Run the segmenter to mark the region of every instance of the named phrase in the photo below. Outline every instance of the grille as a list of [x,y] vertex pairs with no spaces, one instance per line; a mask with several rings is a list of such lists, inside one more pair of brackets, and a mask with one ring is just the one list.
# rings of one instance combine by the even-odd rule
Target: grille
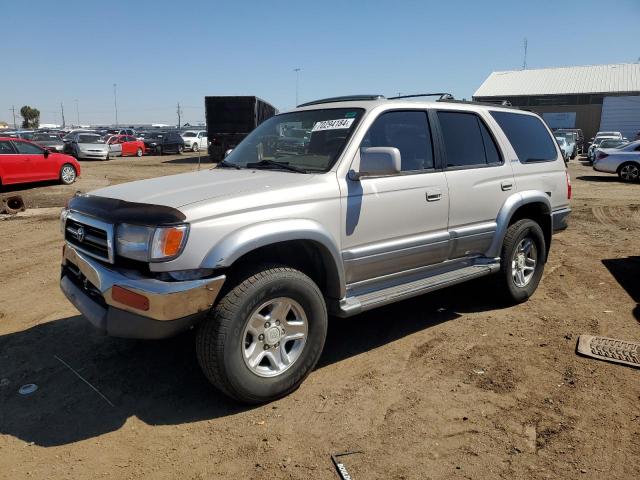
[[109,262],[111,261],[112,255],[110,255],[109,240],[109,236],[107,230],[96,226],[81,222],[72,218],[67,218],[65,228],[65,240],[80,250],[96,258]]

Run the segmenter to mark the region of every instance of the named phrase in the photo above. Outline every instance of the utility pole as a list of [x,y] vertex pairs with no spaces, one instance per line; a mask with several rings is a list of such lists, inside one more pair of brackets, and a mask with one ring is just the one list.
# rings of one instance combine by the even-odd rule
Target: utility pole
[[117,85],[115,82],[113,85],[114,100],[115,116],[115,126],[118,127],[118,116],[117,97]]
[[63,128],[65,128],[65,122],[64,111],[63,104],[62,102],[60,103],[61,109],[62,127]]
[[13,114],[13,120],[14,130],[16,130],[17,129],[16,122],[15,106],[13,104],[11,110]]
[[298,68],[294,68],[294,70],[296,73],[296,98],[295,107],[296,105],[296,108],[299,103],[299,73],[301,70],[301,68],[297,67]]
[[182,112],[179,101],[177,104],[177,108],[178,124],[178,129],[180,129],[181,125],[181,116]]
[[77,126],[80,127],[79,107],[79,103],[78,99],[75,99],[76,110],[77,118]]
[[524,39],[524,53],[523,66],[523,70],[526,70],[527,64],[527,50],[528,44],[526,36]]

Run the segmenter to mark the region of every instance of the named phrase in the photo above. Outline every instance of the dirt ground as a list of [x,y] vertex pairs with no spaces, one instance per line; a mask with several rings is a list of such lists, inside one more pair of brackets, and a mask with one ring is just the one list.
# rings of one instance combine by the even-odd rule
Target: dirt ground
[[[506,309],[494,301],[486,281],[477,281],[376,310],[347,320],[331,319],[328,340],[319,365],[296,393],[274,403],[252,408],[235,404],[212,388],[200,372],[195,356],[192,331],[167,341],[133,341],[99,336],[66,300],[58,288],[61,241],[58,219],[59,208],[71,194],[129,180],[170,174],[197,169],[197,157],[183,155],[82,163],[83,175],[73,187],[43,184],[12,189],[26,198],[30,211],[0,222],[0,478],[165,478],[337,479],[329,454],[357,449],[363,452],[342,458],[354,479],[558,479],[630,479],[640,474],[640,370],[579,357],[575,352],[578,335],[586,333],[640,341],[640,184],[622,184],[613,176],[599,174],[577,160],[570,161],[574,197],[569,229],[555,236],[541,286],[530,302]],[[63,365],[58,358],[73,367],[113,403],[113,407]],[[17,394],[20,385],[35,383],[40,388],[28,397]]]

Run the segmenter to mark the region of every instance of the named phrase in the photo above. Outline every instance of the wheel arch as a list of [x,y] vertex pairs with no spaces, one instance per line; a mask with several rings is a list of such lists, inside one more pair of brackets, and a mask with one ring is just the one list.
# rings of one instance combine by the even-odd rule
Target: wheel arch
[[552,227],[551,205],[548,194],[541,192],[532,190],[517,193],[509,197],[500,210],[496,221],[497,223],[496,234],[488,251],[487,256],[492,257],[499,257],[508,227],[517,221],[524,218],[529,218],[537,222],[543,231],[547,255],[551,244],[552,233],[553,225]]
[[300,270],[315,281],[325,296],[337,299],[344,297],[346,292],[344,271],[339,250],[333,236],[318,223],[307,219],[265,222],[240,229],[228,235],[217,243],[208,253],[202,263],[202,268],[228,268],[235,269],[243,265],[259,262],[276,262]]

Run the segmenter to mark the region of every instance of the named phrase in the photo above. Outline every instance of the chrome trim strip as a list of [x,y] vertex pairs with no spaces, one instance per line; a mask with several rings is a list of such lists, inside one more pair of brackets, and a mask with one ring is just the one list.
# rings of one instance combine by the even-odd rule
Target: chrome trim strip
[[449,233],[445,231],[399,238],[356,247],[343,251],[342,256],[345,261],[397,251],[414,247],[427,246],[431,244],[448,241],[450,237]]
[[[107,305],[143,316],[157,320],[173,320],[208,310],[213,304],[226,278],[224,275],[213,278],[176,282],[168,282],[141,276],[138,272],[127,270],[114,270],[101,263],[95,261],[75,247],[67,243],[64,250],[63,266],[70,262],[85,276],[87,280],[101,292]],[[149,299],[149,309],[144,311],[119,303],[112,298],[111,290],[114,285],[120,286],[136,293],[143,295]]]

